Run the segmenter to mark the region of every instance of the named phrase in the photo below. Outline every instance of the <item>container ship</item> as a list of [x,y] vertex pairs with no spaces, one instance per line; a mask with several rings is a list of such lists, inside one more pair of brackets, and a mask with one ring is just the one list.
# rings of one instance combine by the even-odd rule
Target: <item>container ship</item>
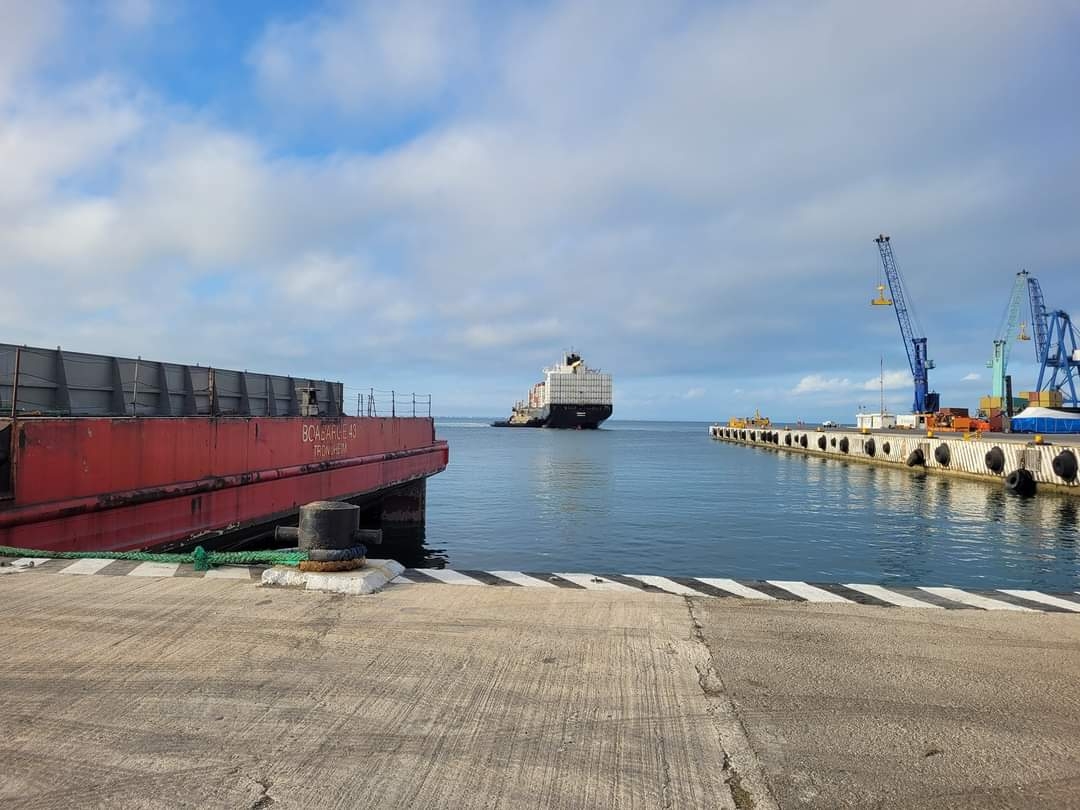
[[595,429],[612,414],[612,376],[587,367],[578,354],[572,352],[565,355],[563,363],[544,369],[545,379],[533,386],[527,399],[515,404],[508,419],[491,423],[496,427],[541,427],[571,429]]
[[434,421],[429,417],[346,416],[341,383],[37,348],[0,343],[0,545],[57,551],[175,550],[198,544],[220,548],[271,533],[275,524],[293,519],[301,505],[321,499],[347,500],[364,506],[375,525],[423,523],[426,478],[444,470],[448,462],[448,444],[435,438]]

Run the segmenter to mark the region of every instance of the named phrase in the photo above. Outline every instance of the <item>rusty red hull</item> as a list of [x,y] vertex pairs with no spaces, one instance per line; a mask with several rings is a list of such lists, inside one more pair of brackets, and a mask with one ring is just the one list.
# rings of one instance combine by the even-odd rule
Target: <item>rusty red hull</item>
[[0,544],[25,548],[84,551],[146,549],[178,544],[203,534],[239,530],[287,515],[303,504],[316,500],[357,498],[434,475],[448,464],[448,446],[435,438],[433,420],[422,418],[290,417],[78,418],[24,418],[0,424],[11,428],[10,492],[0,503]]

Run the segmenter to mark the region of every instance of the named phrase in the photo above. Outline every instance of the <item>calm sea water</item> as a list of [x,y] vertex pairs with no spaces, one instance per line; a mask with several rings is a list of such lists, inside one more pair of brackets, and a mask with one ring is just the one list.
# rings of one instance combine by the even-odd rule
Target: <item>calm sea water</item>
[[598,432],[490,428],[484,420],[437,420],[437,434],[450,442],[450,467],[428,483],[427,545],[445,554],[448,566],[461,569],[625,573],[877,583],[1080,590],[1078,506],[1076,500],[1044,493],[1033,499],[1018,499],[989,484],[728,445],[708,438],[706,423],[609,422]]

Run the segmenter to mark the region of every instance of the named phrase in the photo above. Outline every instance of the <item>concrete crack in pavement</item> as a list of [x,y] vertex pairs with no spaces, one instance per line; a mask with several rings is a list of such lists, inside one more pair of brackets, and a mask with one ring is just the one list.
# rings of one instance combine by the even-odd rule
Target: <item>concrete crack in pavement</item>
[[695,612],[693,598],[686,596],[685,600],[691,623],[695,660],[694,665],[698,673],[699,684],[708,706],[708,712],[716,728],[724,754],[722,769],[726,783],[738,810],[780,810],[770,789],[761,764],[750,743],[745,729],[726,690],[723,680],[713,663],[713,659],[704,636],[702,625]]
[[654,733],[656,745],[656,749],[660,758],[663,772],[662,797],[662,807],[666,810],[672,808],[670,767],[664,751],[663,740],[659,728],[655,728]]

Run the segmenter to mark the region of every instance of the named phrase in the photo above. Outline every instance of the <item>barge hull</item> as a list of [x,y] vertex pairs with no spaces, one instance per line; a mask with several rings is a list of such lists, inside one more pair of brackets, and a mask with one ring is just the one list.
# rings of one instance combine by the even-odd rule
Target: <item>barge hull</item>
[[448,466],[448,444],[436,440],[431,418],[309,417],[119,418],[78,417],[0,420],[0,430],[11,430],[8,491],[0,503],[0,544],[57,551],[120,551],[185,545],[205,535],[228,533],[291,515],[304,503],[325,499],[354,499],[425,479]]

